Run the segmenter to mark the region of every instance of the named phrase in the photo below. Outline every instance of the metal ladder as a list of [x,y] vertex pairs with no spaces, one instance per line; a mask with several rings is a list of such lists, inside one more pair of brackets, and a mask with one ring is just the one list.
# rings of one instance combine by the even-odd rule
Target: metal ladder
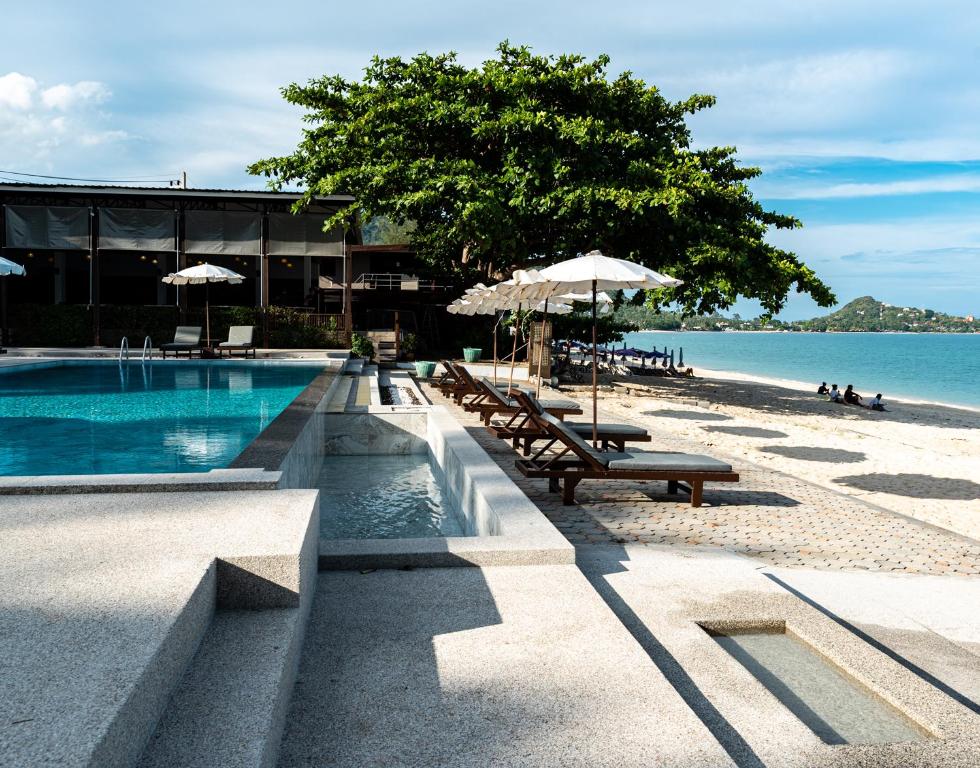
[[143,350],[141,360],[141,364],[145,364],[148,359],[152,361],[152,342],[151,338],[148,334],[144,339]]
[[128,337],[124,336],[121,341],[118,360],[120,365],[122,365],[125,356],[126,363],[129,359],[129,348]]

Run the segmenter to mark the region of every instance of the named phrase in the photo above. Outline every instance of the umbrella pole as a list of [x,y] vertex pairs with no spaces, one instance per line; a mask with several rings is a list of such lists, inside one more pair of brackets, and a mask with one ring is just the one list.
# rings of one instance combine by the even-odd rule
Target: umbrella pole
[[541,381],[542,364],[544,348],[545,329],[547,320],[548,306],[548,300],[546,297],[544,305],[544,313],[542,322],[541,335],[539,347],[537,374],[537,378],[536,397],[540,397]]
[[[513,346],[509,381],[508,392],[513,388],[514,368],[515,368],[517,344],[517,334],[519,326],[520,325],[516,324],[513,327]],[[515,317],[518,324],[520,321],[520,313],[521,303],[519,302]]]
[[593,428],[592,432],[594,449],[598,447],[597,430],[597,306],[597,281],[593,278],[592,285],[592,344],[593,348],[592,385],[593,413]]
[[210,283],[206,282],[206,345],[210,350],[210,335],[209,312],[209,284]]
[[496,319],[493,332],[493,353],[494,357],[493,380],[494,386],[497,386],[498,349],[498,335],[499,325],[503,317],[503,312],[500,312]]

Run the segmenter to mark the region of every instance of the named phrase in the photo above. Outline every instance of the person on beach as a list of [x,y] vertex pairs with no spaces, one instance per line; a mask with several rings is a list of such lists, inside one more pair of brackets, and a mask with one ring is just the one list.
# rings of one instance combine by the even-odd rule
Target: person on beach
[[830,390],[828,394],[829,400],[836,403],[844,403],[843,397],[839,389],[837,384],[832,384]]
[[829,390],[828,390],[826,382],[822,382],[822,384],[818,387],[817,392],[818,395],[824,395],[829,394]]
[[870,401],[868,406],[871,410],[878,411],[887,411],[882,402],[882,394],[878,392]]
[[853,385],[849,384],[846,388],[843,397],[844,402],[847,404],[863,406],[863,404],[861,396],[853,390]]

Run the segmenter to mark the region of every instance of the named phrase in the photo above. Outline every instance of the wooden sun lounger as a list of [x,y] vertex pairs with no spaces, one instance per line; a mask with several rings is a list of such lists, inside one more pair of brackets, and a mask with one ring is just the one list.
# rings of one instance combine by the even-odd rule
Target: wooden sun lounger
[[[476,383],[479,389],[474,398],[463,404],[464,409],[470,412],[478,413],[485,425],[490,426],[492,417],[498,414],[507,414],[519,416],[525,407],[512,397],[505,396],[487,377],[481,377],[480,381]],[[569,415],[580,415],[582,411],[580,406],[576,402],[568,400],[555,400],[553,401],[540,401],[540,406],[548,413],[560,420]]]
[[[539,414],[544,413],[541,403],[530,393],[512,390],[510,394],[523,407],[520,411],[512,415],[508,421],[501,423],[490,423],[487,428],[490,433],[499,439],[510,439],[515,450],[520,450],[525,457],[530,455],[532,446],[536,441],[548,438],[548,433],[537,426],[530,419],[528,411],[532,410]],[[641,427],[625,424],[599,423],[597,427],[597,440],[603,451],[608,451],[611,445],[618,452],[624,451],[626,442],[651,442],[652,438],[647,430]],[[574,422],[564,421],[565,425],[585,440],[591,440],[593,433],[593,426],[591,422]]]
[[[587,479],[610,480],[666,480],[669,494],[681,489],[689,492],[692,507],[701,506],[704,481],[738,482],[739,476],[729,464],[708,456],[666,452],[600,452],[561,422],[549,414],[532,414],[531,419],[548,433],[548,443],[530,458],[516,460],[516,467],[525,477],[549,479],[549,491],[561,492],[564,505],[573,505],[575,489],[579,482]],[[545,455],[553,445],[557,453]]]
[[446,390],[454,386],[458,379],[458,375],[455,370],[455,366],[451,361],[443,359],[438,362],[443,366],[443,373],[430,382],[430,386],[439,390],[446,396]]

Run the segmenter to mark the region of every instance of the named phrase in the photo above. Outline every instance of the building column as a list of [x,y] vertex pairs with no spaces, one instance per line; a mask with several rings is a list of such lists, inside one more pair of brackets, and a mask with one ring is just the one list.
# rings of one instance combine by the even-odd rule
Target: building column
[[97,347],[101,345],[100,280],[100,261],[98,244],[99,232],[99,223],[98,212],[96,208],[90,208],[90,244],[89,255],[91,260],[90,273],[90,302],[93,313],[93,345]]
[[64,252],[56,252],[54,255],[56,272],[54,288],[54,304],[62,304],[65,302],[66,284],[66,267],[67,257]]

